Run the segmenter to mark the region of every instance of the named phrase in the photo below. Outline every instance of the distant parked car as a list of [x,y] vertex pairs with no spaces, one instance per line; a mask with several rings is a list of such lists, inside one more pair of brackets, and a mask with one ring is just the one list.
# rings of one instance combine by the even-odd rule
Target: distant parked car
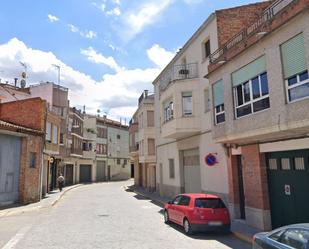
[[291,248],[298,249],[309,249],[309,223],[304,224],[298,224],[286,226],[276,229],[270,232],[265,232],[254,235],[253,242],[253,249],[293,249]]
[[224,203],[218,196],[207,194],[182,194],[177,196],[171,201],[166,204],[164,208],[164,219],[165,223],[173,222],[182,226],[186,234],[192,234],[197,231],[218,231],[229,232],[231,223],[229,213]]

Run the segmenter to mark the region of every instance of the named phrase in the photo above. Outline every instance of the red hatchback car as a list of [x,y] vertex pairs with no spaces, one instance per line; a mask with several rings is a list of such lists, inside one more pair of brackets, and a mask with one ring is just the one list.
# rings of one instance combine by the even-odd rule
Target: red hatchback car
[[218,196],[207,194],[191,194],[182,194],[177,196],[171,201],[165,204],[164,211],[164,219],[165,223],[173,222],[183,226],[184,230],[186,234],[192,234],[197,231],[220,231],[228,233],[230,230],[230,218],[228,210],[222,200]]

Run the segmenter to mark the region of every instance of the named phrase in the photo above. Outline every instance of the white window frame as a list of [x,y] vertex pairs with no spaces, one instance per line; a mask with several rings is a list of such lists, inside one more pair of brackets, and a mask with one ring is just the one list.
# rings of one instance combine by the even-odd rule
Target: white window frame
[[[221,122],[218,123],[217,120],[217,116],[222,115],[220,114],[224,114],[225,117],[225,109],[224,104],[220,104],[220,105],[214,107],[215,119],[215,125],[221,124],[226,122],[225,121]],[[217,111],[217,107],[221,108],[220,109],[220,111]]]
[[[304,73],[305,71],[302,72],[296,75],[297,79],[297,83],[290,86],[288,84],[288,80],[291,78],[295,77],[295,75],[290,77],[285,80],[286,90],[286,95],[287,101],[288,103],[292,103],[306,99],[308,99],[309,97],[309,95],[305,97],[297,99],[290,101],[289,98],[289,90],[306,84],[309,83],[309,78],[303,81],[300,81],[300,79],[299,75]],[[306,70],[308,74],[309,77],[309,70]]]
[[[268,94],[263,96],[262,95],[258,98],[254,99],[253,96],[252,80],[258,77],[259,84],[259,88],[260,94],[262,93],[261,79],[261,75],[266,73],[268,72],[263,72],[247,81],[240,84],[242,87],[242,93],[243,103],[242,105],[238,105],[237,87],[240,85],[233,87],[234,101],[235,105],[234,106],[234,112],[236,119],[242,118],[245,117],[252,115],[256,113],[262,112],[266,110],[270,109],[270,105],[269,107],[259,111],[254,112],[253,108],[253,104],[264,99],[269,98],[269,83],[268,86]],[[241,108],[248,105],[251,105],[251,113],[241,116],[238,117],[237,114],[237,109]],[[245,84],[248,83],[249,85],[250,97],[250,101],[246,102],[245,101],[244,88],[244,84]],[[268,73],[267,76],[268,78]]]
[[[191,96],[183,96],[183,93],[182,96],[182,115],[185,117],[189,117],[193,115],[193,95],[191,91]],[[188,99],[191,98],[191,112],[185,112],[185,101],[184,101],[187,97]]]
[[168,105],[163,108],[164,114],[164,123],[165,123],[173,119],[174,117],[174,105],[173,101],[170,101]]

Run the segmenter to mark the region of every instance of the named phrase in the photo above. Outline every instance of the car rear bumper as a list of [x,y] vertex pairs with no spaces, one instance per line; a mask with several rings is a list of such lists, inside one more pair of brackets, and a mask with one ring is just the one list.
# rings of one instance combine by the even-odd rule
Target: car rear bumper
[[223,224],[219,226],[215,226],[207,224],[191,224],[191,227],[193,231],[214,231],[225,232],[229,232],[230,230],[230,224]]

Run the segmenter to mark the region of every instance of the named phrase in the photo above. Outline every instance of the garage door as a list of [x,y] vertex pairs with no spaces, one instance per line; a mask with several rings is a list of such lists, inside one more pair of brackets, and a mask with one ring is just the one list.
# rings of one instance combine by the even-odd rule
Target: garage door
[[97,161],[97,181],[105,181],[106,179],[106,173],[105,175],[106,169],[106,162],[104,161]]
[[266,154],[266,158],[268,170],[269,194],[270,198],[272,222],[273,228],[289,224],[309,222],[309,199],[308,195],[309,191],[309,150],[300,150],[296,151],[290,151],[271,153]]
[[91,165],[80,165],[80,182],[83,183],[91,182]]
[[201,192],[201,180],[200,169],[199,156],[199,152],[198,148],[193,150],[189,150],[183,151],[183,155],[184,173],[184,182],[185,192],[188,193]]
[[21,143],[21,138],[5,135],[0,135],[0,204],[7,204],[19,201],[18,200],[19,194],[19,183],[20,165]]

